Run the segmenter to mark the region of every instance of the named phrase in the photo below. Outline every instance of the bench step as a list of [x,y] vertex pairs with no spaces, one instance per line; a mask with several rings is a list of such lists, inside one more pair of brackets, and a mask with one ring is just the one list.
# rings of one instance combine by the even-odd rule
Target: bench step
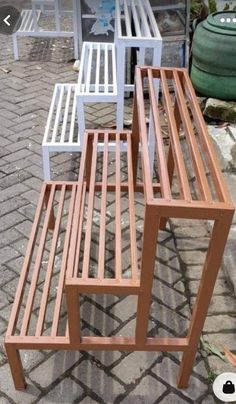
[[88,42],[84,42],[83,45],[81,57],[81,64],[78,79],[77,95],[82,96],[91,96],[96,101],[93,97],[97,96],[101,97],[99,101],[106,102],[105,96],[109,97],[108,102],[111,97],[117,97],[116,58],[115,45],[111,43]]
[[43,145],[48,146],[56,146],[56,151],[58,151],[58,147],[73,146],[77,145],[80,151],[80,143],[79,130],[77,122],[76,99],[76,93],[75,95],[76,88],[76,84],[63,84],[57,83],[54,88],[53,95],[49,112],[43,141]]
[[[78,283],[80,290],[86,293],[108,293],[112,291],[121,294],[137,293],[140,284],[137,254],[134,194],[131,154],[131,133],[127,131],[122,133],[93,131],[86,134],[80,169],[80,178],[78,182],[47,182],[43,184],[27,249],[7,333],[7,337],[19,337],[21,342],[27,344],[30,337],[39,343],[46,337],[53,340],[61,337],[68,338],[68,317],[65,290],[74,281]],[[127,142],[127,153],[121,154],[120,147],[122,142]],[[116,153],[109,152],[109,145],[111,141],[116,144]],[[104,142],[104,150],[101,154],[97,148],[99,142]]]
[[[76,240],[77,234],[77,244],[71,245],[74,256],[70,258],[70,262],[74,262],[74,268],[70,267],[67,273],[67,278],[76,278],[79,284],[86,289],[87,285],[104,286],[103,282],[110,286],[125,284],[129,278],[135,285],[138,280],[138,270],[136,237],[134,191],[131,142],[131,132],[88,131],[85,136],[84,144],[81,161],[79,182],[80,186],[86,181],[86,212],[82,213],[84,233],[79,228],[79,223],[76,218],[72,234],[72,240]],[[96,229],[97,245],[95,251],[96,255],[90,256],[91,247],[94,242],[94,229]],[[121,147],[122,143],[127,144],[127,152],[121,155]],[[109,152],[109,142],[115,143],[115,152]],[[130,240],[128,244],[130,251],[123,252],[124,243]],[[103,142],[103,153],[98,152],[99,142]],[[125,210],[130,213],[124,219],[122,214]],[[85,248],[81,256],[81,244]],[[109,265],[104,264],[110,256]],[[123,266],[126,261],[126,267]]]

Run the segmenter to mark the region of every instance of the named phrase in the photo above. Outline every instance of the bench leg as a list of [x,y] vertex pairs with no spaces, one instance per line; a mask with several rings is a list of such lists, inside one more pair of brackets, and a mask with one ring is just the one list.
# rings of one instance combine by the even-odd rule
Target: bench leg
[[138,65],[143,65],[141,66],[145,65],[145,58],[146,52],[146,48],[142,47],[140,47],[139,52]]
[[26,385],[27,386],[25,381],[23,369],[19,352],[19,350],[15,348],[12,344],[7,344],[6,342],[5,347],[6,351],[10,368],[15,387],[18,390],[22,390],[26,389]]
[[138,162],[139,152],[139,125],[138,118],[137,101],[137,97],[136,92],[134,92],[133,105],[132,127],[132,160],[133,176],[134,186],[136,185],[137,179]]
[[50,162],[49,151],[47,147],[43,146],[42,146],[43,164],[43,172],[44,180],[46,181],[50,181]]
[[126,49],[124,45],[119,45],[117,48],[117,58],[118,62],[117,67],[117,83],[118,91],[117,112],[117,130],[122,130],[123,128],[124,122],[123,124],[124,118],[124,96],[125,90],[124,92],[125,80],[125,53]]
[[18,48],[17,35],[15,34],[13,34],[13,46],[14,60],[19,60],[19,52]]
[[84,107],[84,103],[81,97],[79,96],[77,96],[77,114],[78,128],[80,136],[80,144],[82,148],[84,135],[85,129],[85,118]]
[[186,388],[188,384],[201,334],[214,288],[217,276],[221,263],[224,250],[232,220],[232,212],[228,214],[225,213],[221,220],[215,221],[209,246],[204,266],[197,296],[189,329],[188,336],[189,341],[187,350],[184,352],[179,373],[178,388]]
[[[173,153],[171,145],[169,147],[168,153],[167,164],[169,179],[170,183],[170,187],[171,187],[173,179],[174,169],[174,160]],[[161,218],[160,225],[160,229],[165,231],[168,218]]]
[[158,216],[155,216],[149,213],[148,206],[146,206],[144,221],[143,241],[142,248],[141,273],[141,278],[140,283],[142,290],[138,297],[137,315],[136,326],[136,334],[135,336],[136,344],[144,345],[146,340],[148,329],[148,324],[151,301],[152,291],[153,277],[155,265],[155,261],[157,245],[157,239],[159,227],[160,220]]
[[81,6],[80,1],[74,0],[73,1],[73,19],[74,39],[74,55],[75,59],[78,59],[80,54],[81,57],[82,39],[83,35],[82,34],[82,30],[81,11]]
[[60,10],[59,1],[57,0],[54,1],[55,11],[55,15],[56,31],[59,33],[61,31],[60,20],[61,15],[60,14]]
[[[167,163],[168,172],[170,184],[170,188],[172,186],[174,170],[174,160],[173,151],[171,145],[172,144],[170,144],[168,152]],[[181,122],[181,119],[179,110],[178,105],[176,100],[175,104],[174,111],[177,127],[178,131],[180,126]],[[161,219],[160,228],[161,230],[165,230],[168,218],[163,218]]]

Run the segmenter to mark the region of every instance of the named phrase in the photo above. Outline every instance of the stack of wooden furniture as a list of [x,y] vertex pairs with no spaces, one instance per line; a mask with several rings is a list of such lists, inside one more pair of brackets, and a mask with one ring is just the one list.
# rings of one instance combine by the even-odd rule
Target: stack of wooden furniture
[[[134,97],[133,124],[132,131],[90,130],[85,133],[78,182],[47,182],[43,184],[13,306],[5,341],[5,345],[16,389],[22,389],[26,387],[19,353],[19,349],[90,350],[163,351],[182,351],[183,355],[178,382],[180,389],[187,386],[204,322],[207,312],[233,216],[234,210],[192,86],[186,70],[148,67],[137,67],[136,72],[136,83]],[[214,221],[214,226],[188,333],[183,337],[148,337],[148,322],[159,228],[164,230],[167,218],[205,219]],[[81,335],[80,295],[85,294],[137,295],[138,300],[135,335],[130,337],[118,336],[114,337]],[[105,270],[105,255],[107,223],[107,203],[112,192],[115,200],[114,257],[114,272],[108,276]],[[124,275],[121,224],[123,212],[123,197],[128,201],[131,270]],[[160,126],[159,109],[155,90],[157,80],[163,93],[164,108],[169,128],[170,147],[166,153]],[[141,259],[137,248],[135,210],[136,191],[143,194],[144,211]],[[153,180],[150,168],[146,114],[152,117],[155,136],[155,157],[159,180]],[[100,200],[99,223],[99,242],[95,258],[98,263],[96,272],[92,267],[91,255],[95,253],[91,249],[94,218],[95,199]],[[126,163],[121,172],[120,142],[127,143]],[[190,163],[196,178],[195,195],[191,190],[188,169]],[[150,112],[145,110],[144,94],[144,82],[148,88]],[[179,197],[172,190],[173,172],[175,172]],[[137,181],[137,173],[139,158],[141,162],[142,183]],[[98,146],[101,141],[104,145],[102,160],[98,160]],[[168,87],[169,81],[174,89],[174,103]],[[115,143],[115,153],[109,151],[109,142]],[[114,171],[113,178],[108,174],[111,160]],[[182,142],[187,146],[188,154],[183,153]],[[180,127],[185,136],[180,138]]]

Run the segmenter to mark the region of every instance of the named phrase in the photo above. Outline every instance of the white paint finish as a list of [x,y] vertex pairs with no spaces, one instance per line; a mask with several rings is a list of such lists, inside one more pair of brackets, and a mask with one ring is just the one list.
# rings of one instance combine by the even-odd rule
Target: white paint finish
[[[82,140],[83,136],[80,136],[79,127],[76,123],[77,118],[76,107],[77,109],[76,84],[63,84],[57,83],[55,86],[50,107],[44,136],[42,144],[43,164],[44,180],[50,180],[50,153],[55,152],[77,152],[81,151]],[[80,111],[84,122],[83,108]],[[84,129],[82,126],[83,133],[84,133]]]
[[[126,68],[126,49],[135,48],[139,48],[138,57],[138,65],[145,65],[145,57],[147,49],[152,49],[153,54],[152,65],[157,67],[161,65],[162,45],[162,38],[159,31],[154,14],[150,5],[149,0],[116,0],[116,19],[115,40],[117,60],[120,62],[117,68],[118,105],[118,113],[117,111],[118,121],[117,126],[119,130],[123,128],[124,106],[124,99],[125,91],[134,91],[134,85],[128,84],[125,76]],[[124,28],[124,32],[122,32],[122,21]],[[131,29],[132,24],[134,28],[133,33]]]
[[[55,37],[53,38],[61,37],[68,37],[74,39],[74,55],[76,59],[78,59],[79,53],[79,46],[81,43],[82,34],[81,27],[81,22],[78,21],[78,17],[80,9],[80,0],[72,0],[73,5],[71,10],[62,10],[61,4],[60,0],[32,0],[32,9],[23,9],[21,12],[22,23],[18,31],[13,34],[13,45],[14,59],[18,60],[19,58],[18,37]],[[50,30],[44,30],[39,27],[39,20],[42,12],[46,12],[45,6],[50,4],[53,9],[47,10],[47,14],[54,16],[55,20],[56,29],[52,31]],[[71,31],[63,31],[61,28],[61,16],[67,14],[72,15],[73,21],[73,26]]]
[[[95,99],[102,102],[116,102],[117,94],[116,64],[115,44],[110,43],[88,42],[84,42],[82,48],[80,69],[78,79],[77,96],[83,96],[89,103],[89,99],[93,103]],[[109,81],[109,74],[112,80]],[[104,74],[104,79],[102,78]]]
[[[134,40],[138,38],[144,40],[162,40],[156,21],[155,17],[151,8],[149,0],[132,0],[131,2],[127,0],[116,0],[116,39],[119,40],[121,39]],[[121,23],[122,19],[124,22],[125,31],[122,35]],[[132,32],[131,29],[132,21],[134,22],[135,32]]]

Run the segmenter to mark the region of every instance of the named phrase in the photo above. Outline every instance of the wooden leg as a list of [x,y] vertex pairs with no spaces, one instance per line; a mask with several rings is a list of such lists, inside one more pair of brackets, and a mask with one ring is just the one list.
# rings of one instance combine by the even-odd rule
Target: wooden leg
[[17,38],[16,34],[13,34],[13,48],[14,56],[14,60],[19,60],[19,50],[18,45]]
[[132,160],[133,176],[134,186],[136,185],[137,179],[138,158],[139,148],[139,124],[138,119],[137,100],[137,96],[135,92],[134,94],[133,105],[133,109],[132,128]]
[[50,181],[50,158],[49,151],[48,147],[47,147],[43,145],[42,147],[43,163],[43,169],[44,181]]
[[215,222],[210,243],[208,250],[197,297],[195,304],[188,334],[189,343],[188,345],[188,349],[184,352],[179,373],[178,388],[186,388],[188,384],[189,379],[195,357],[201,334],[213,292],[215,283],[220,266],[228,234],[232,220],[232,215],[225,213],[221,220]]
[[[51,230],[53,230],[55,226],[55,218],[53,208],[52,209],[50,213],[49,223],[48,228]],[[49,198],[50,192],[48,191],[46,191],[45,196],[45,202],[47,208],[48,205]]]
[[139,294],[138,299],[137,317],[136,326],[136,343],[144,346],[147,335],[149,314],[151,301],[152,288],[157,244],[157,238],[160,220],[159,217],[152,215],[148,209],[148,207],[146,207],[144,223],[143,242],[142,251],[141,274],[141,278],[140,283],[142,291],[143,292]]
[[78,289],[70,285],[66,285],[65,290],[66,288],[66,297],[67,305],[68,317],[68,321],[69,335],[70,343],[75,344],[80,342],[80,311],[79,296]]
[[[173,153],[171,145],[169,147],[167,160],[168,176],[169,174],[170,188],[172,185],[174,170],[174,160]],[[160,228],[161,230],[165,230],[166,229],[166,225],[168,218],[164,218],[166,217],[162,218],[161,219],[160,224]]]
[[[170,188],[172,186],[174,170],[174,160],[173,151],[171,145],[172,144],[170,144],[168,152],[167,163],[168,172],[170,184]],[[174,110],[175,117],[178,131],[181,123],[181,119],[179,110],[178,105],[176,100]],[[160,228],[161,230],[165,230],[168,218],[163,218],[161,219]]]
[[117,48],[117,83],[118,88],[117,109],[117,130],[122,130],[124,125],[124,110],[125,82],[126,82],[125,77],[125,71],[126,73],[125,64],[125,58],[126,48],[122,45],[118,45]]
[[22,390],[26,389],[26,385],[27,386],[25,381],[23,369],[19,352],[15,347],[11,344],[6,343],[5,346],[9,364],[15,387],[18,390]]

